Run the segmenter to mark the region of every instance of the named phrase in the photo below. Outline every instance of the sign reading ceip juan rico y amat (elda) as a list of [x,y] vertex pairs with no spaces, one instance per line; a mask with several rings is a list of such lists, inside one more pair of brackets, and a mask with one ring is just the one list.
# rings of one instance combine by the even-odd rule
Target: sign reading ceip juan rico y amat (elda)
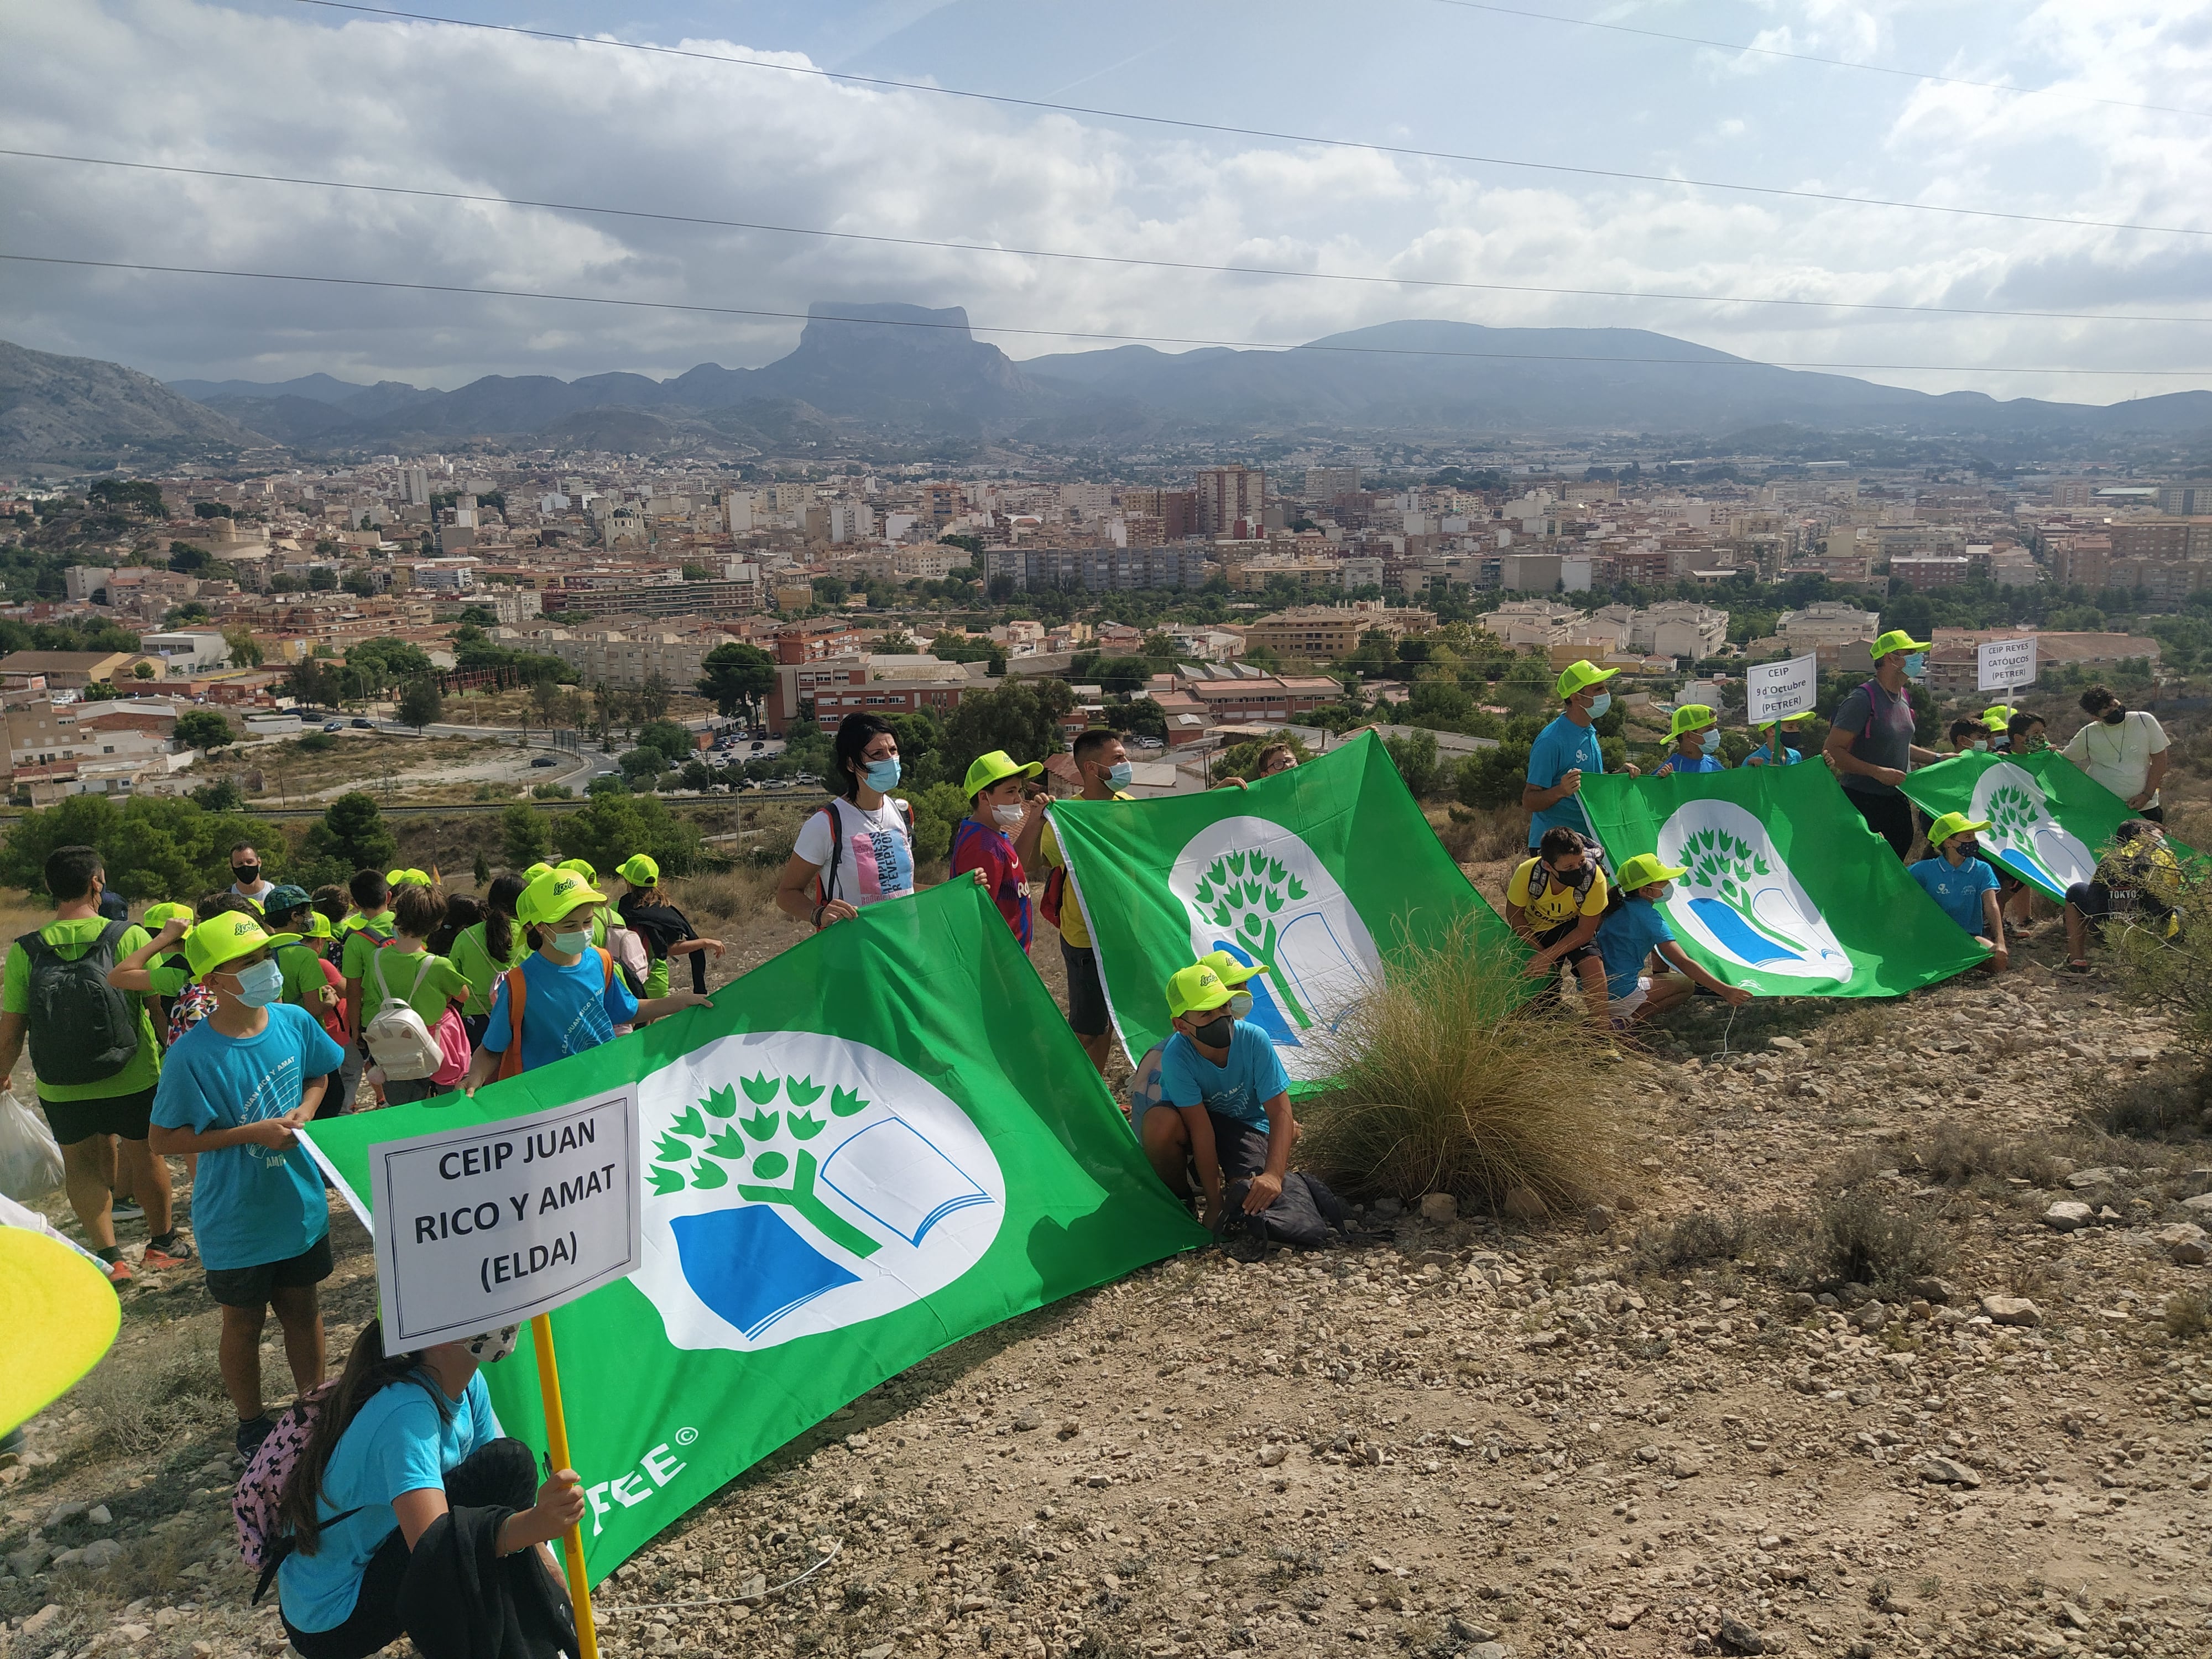
[[408,1351],[523,1322],[635,1272],[641,1257],[641,1206],[635,1089],[633,1085],[592,1098],[522,1116],[371,1145],[368,1152],[375,1258],[387,1344]]

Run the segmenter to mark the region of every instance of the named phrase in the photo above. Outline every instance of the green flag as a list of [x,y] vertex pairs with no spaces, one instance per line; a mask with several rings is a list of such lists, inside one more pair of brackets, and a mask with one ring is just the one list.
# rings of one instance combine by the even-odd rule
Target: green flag
[[[2056,901],[2063,902],[2069,886],[2094,878],[2098,851],[2111,843],[2118,823],[2141,815],[2055,750],[2019,756],[1970,752],[1910,772],[1902,790],[1929,818],[1956,811],[1990,826],[1978,837],[1988,857]],[[2180,854],[2188,851],[2169,837],[2168,843]]]
[[[714,1003],[479,1092],[318,1122],[307,1132],[356,1197],[367,1193],[370,1144],[521,1115],[637,1083],[644,1263],[635,1277],[593,1291],[551,1315],[573,1456],[590,1502],[583,1528],[588,1577],[596,1583],[679,1516],[810,1425],[927,1355],[1006,1319],[1206,1240],[1158,1179],[1046,989],[986,896],[964,879],[862,910],[718,992]],[[541,1449],[546,1444],[534,1356],[528,1342],[484,1373],[504,1428]]]
[[1686,870],[1662,908],[1686,952],[1719,979],[1763,995],[1890,996],[1951,976],[1980,962],[1988,954],[1939,909],[1851,805],[1825,765],[1804,764],[1645,779],[1614,775],[1584,777],[1580,798],[1612,865],[1645,852]]
[[1248,1018],[1267,1030],[1297,1092],[1327,1075],[1314,1041],[1384,975],[1383,957],[1401,938],[1428,944],[1469,912],[1503,938],[1505,926],[1453,863],[1408,793],[1382,744],[1370,732],[1322,757],[1249,786],[1137,803],[1059,800],[1050,811],[1091,937],[1115,1027],[1133,1059],[1170,1034],[1164,988],[1170,974],[1217,949],[1269,970],[1248,982],[1255,1004]]

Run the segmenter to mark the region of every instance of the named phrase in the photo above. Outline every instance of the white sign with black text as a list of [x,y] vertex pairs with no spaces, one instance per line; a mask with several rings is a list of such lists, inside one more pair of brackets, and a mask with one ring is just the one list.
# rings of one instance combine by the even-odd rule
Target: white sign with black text
[[635,1088],[630,1085],[592,1099],[510,1119],[373,1145],[368,1149],[379,1290],[388,1348],[410,1351],[525,1321],[635,1272],[641,1259],[641,1206]]
[[1978,691],[2008,690],[2033,685],[2038,678],[2037,642],[2033,635],[2024,637],[1988,641],[1978,646]]
[[1794,715],[1812,713],[1815,706],[1819,677],[1817,656],[1809,654],[1784,661],[1747,667],[1745,673],[1748,721],[1755,726]]

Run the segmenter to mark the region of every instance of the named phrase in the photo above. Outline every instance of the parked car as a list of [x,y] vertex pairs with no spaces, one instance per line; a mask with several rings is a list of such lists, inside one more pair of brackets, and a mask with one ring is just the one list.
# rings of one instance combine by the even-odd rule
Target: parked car
[[532,758],[530,764],[532,768],[551,768],[559,764],[558,757],[551,756],[538,756]]
[[369,719],[360,717],[355,717],[349,723],[353,729],[375,730],[374,722]]
[[817,775],[809,772],[801,772],[794,775],[792,781],[799,786],[819,785],[821,780]]
[[333,719],[324,722],[321,729],[325,732],[337,732],[345,729],[344,720]]
[[758,751],[765,748],[765,740],[757,738],[751,741],[750,746],[750,751]]

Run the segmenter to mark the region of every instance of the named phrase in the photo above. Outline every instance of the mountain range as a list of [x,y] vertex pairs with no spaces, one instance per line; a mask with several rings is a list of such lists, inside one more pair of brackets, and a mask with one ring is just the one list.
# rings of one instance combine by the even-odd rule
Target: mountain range
[[702,364],[668,380],[617,372],[564,381],[550,376],[486,376],[449,392],[388,381],[361,386],[320,374],[281,382],[179,380],[167,387],[118,366],[0,346],[0,459],[53,459],[136,447],[240,447],[270,441],[312,453],[444,444],[477,436],[646,451],[714,446],[767,449],[872,429],[969,437],[1008,434],[1051,442],[1182,433],[1350,431],[1432,435],[1504,431],[1717,434],[1758,427],[1975,436],[2167,437],[2212,434],[2212,392],[2186,392],[2108,405],[1918,392],[1830,373],[1775,368],[1656,332],[1620,329],[1503,329],[1460,322],[1404,320],[1329,336],[1289,351],[1207,348],[1172,354],[1139,344],[1014,361],[970,332],[964,309],[817,301],[793,352],[757,370]]

